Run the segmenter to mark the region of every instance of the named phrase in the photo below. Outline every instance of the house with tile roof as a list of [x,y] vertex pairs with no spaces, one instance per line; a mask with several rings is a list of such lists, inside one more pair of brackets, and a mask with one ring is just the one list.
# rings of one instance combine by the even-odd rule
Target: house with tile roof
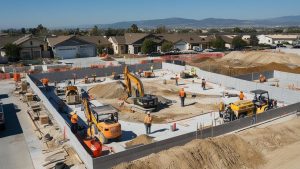
[[95,43],[101,43],[103,39],[95,38],[84,38],[77,36],[71,35],[67,35],[69,36],[65,36],[49,37],[47,39],[48,45],[52,50],[54,57],[57,57],[61,59],[69,59],[76,58],[89,57],[93,57],[97,55],[96,48],[97,45]]

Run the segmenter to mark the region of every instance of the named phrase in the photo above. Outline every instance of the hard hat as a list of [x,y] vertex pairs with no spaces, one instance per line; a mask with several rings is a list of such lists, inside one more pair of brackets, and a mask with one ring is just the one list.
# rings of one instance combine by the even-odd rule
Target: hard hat
[[148,110],[147,114],[150,115],[150,112]]
[[201,77],[201,79],[204,79],[204,77]]
[[240,93],[243,93],[243,91],[240,91]]
[[72,111],[70,114],[73,115],[76,113]]

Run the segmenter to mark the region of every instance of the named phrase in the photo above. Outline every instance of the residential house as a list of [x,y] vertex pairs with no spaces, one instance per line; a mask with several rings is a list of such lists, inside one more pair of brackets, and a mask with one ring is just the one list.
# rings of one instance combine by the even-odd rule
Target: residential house
[[79,37],[72,35],[68,35],[70,36],[63,36],[51,37],[47,38],[48,46],[52,49],[53,53],[54,56],[63,59],[68,59],[82,57],[92,57],[96,56],[96,44],[87,41]]
[[298,35],[283,35],[278,34],[274,35],[258,35],[257,37],[259,40],[259,44],[263,44],[272,45],[287,43],[289,44],[293,44],[300,39],[300,36]]
[[151,34],[145,33],[125,33],[125,36],[124,34],[126,44],[128,47],[128,54],[139,54],[137,53],[141,52],[141,48],[143,43],[146,38],[153,38],[155,37]]
[[233,37],[234,39],[235,35],[220,35],[220,36],[225,42],[225,47],[229,49],[231,49],[235,47],[232,45]]
[[113,47],[114,54],[127,54],[128,50],[128,48],[126,44],[125,37],[123,36],[113,36],[108,39],[108,40],[112,45],[112,49]]
[[0,36],[0,56],[4,57],[5,56],[6,56],[5,50],[4,46],[7,44],[8,44],[12,43],[22,37],[20,36],[12,36],[4,35],[4,34]]
[[173,43],[173,48],[182,51],[188,50],[192,50],[196,47],[205,48],[208,46],[208,42],[206,38],[207,37],[202,37],[198,35],[192,34],[164,34],[160,35],[156,35],[158,36],[165,40]]
[[20,58],[23,60],[30,60],[39,59],[43,57],[44,55],[44,51],[47,51],[47,46],[45,41],[44,40],[37,37],[33,37],[32,35],[27,35],[13,42],[13,44],[17,45],[21,48],[20,53]]
[[95,44],[97,49],[106,49],[108,50],[112,48],[112,43],[109,42],[108,39],[102,36],[80,36],[77,38],[79,38],[85,41],[90,43]]

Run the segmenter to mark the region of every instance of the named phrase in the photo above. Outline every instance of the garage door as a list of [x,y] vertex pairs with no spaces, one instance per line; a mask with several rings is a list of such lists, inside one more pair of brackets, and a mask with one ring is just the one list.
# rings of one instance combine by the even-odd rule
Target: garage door
[[79,52],[80,56],[85,57],[94,57],[96,55],[95,52],[95,48],[92,46],[80,46],[79,48]]
[[61,58],[63,59],[67,59],[76,58],[77,50],[75,47],[73,48],[61,48],[57,49],[56,55]]

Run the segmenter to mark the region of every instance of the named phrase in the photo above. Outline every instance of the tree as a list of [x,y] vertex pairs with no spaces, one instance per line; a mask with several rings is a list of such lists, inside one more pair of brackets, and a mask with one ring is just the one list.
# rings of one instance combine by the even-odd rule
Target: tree
[[165,41],[164,43],[163,41],[161,48],[162,52],[168,52],[172,50],[173,48],[173,44],[174,43],[170,42]]
[[139,29],[137,25],[136,24],[132,24],[131,27],[130,32],[133,33],[138,33],[139,31]]
[[241,28],[235,27],[233,30],[234,33],[243,33],[243,30],[239,29]]
[[101,35],[101,30],[95,25],[93,29],[91,30],[90,35],[93,36],[97,36]]
[[259,40],[256,35],[251,35],[250,38],[250,42],[249,42],[251,46],[258,46]]
[[233,38],[232,42],[232,46],[236,49],[241,49],[245,47],[246,45],[247,47],[247,43],[239,36],[237,36]]
[[5,52],[8,57],[9,61],[16,62],[14,61],[19,61],[20,59],[20,51],[22,49],[18,46],[14,44],[10,43],[8,44],[7,44],[4,46]]
[[156,28],[155,33],[160,34],[167,33],[168,31],[166,27],[164,26],[160,26]]
[[148,54],[156,51],[156,48],[157,44],[153,41],[150,39],[145,39],[143,43],[141,49],[144,54]]
[[218,33],[220,32],[216,29],[210,29],[209,28],[208,33]]
[[21,32],[22,34],[26,34],[26,29],[25,28],[21,28]]
[[220,50],[226,49],[225,48],[225,42],[221,37],[217,36],[215,40],[212,42],[212,46],[217,49]]

